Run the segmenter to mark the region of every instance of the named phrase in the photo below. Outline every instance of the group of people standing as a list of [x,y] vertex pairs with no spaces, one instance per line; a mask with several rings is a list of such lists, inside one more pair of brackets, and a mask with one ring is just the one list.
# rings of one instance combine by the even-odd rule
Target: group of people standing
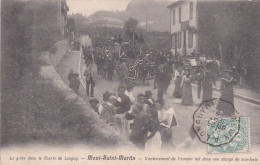
[[162,150],[166,150],[172,147],[173,143],[172,138],[172,127],[177,125],[177,121],[175,113],[173,109],[165,105],[163,100],[154,100],[152,96],[152,92],[149,90],[144,93],[139,93],[136,98],[134,96],[132,92],[133,88],[133,84],[131,82],[126,84],[126,86],[123,85],[119,86],[117,95],[107,92],[104,93],[103,97],[103,101],[101,102],[94,98],[90,100],[91,105],[104,121],[115,128],[122,136],[124,138],[129,140],[139,148],[147,151],[151,151],[157,150],[158,152]]
[[209,101],[213,99],[213,86],[217,87],[216,86],[216,82],[220,76],[222,77],[221,81],[220,90],[221,95],[220,96],[220,100],[217,106],[218,114],[228,116],[234,115],[235,111],[234,106],[234,96],[233,87],[237,81],[234,77],[234,71],[230,69],[224,69],[220,74],[220,64],[217,60],[207,59],[205,55],[201,55],[200,58],[195,58],[194,61],[196,65],[193,66],[190,64],[179,65],[175,71],[174,78],[175,84],[175,88],[173,93],[173,97],[182,99],[181,104],[186,106],[189,105],[193,105],[192,83],[197,84],[197,97],[199,100],[202,92],[202,102]]

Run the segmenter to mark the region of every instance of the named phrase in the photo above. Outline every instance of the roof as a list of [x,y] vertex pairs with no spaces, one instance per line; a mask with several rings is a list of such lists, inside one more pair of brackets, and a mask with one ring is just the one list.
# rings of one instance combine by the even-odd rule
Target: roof
[[183,3],[188,0],[176,0],[176,1],[169,5],[167,8],[170,9],[177,6],[178,5]]

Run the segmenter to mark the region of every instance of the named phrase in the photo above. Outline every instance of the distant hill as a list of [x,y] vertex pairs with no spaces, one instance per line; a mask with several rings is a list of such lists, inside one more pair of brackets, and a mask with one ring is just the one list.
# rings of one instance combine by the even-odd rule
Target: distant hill
[[172,2],[165,0],[159,0],[161,1],[155,0],[132,0],[128,5],[125,11],[114,12],[110,11],[100,11],[96,12],[88,17],[88,19],[90,22],[100,18],[103,17],[112,17],[120,19],[125,22],[129,17],[133,17],[139,21],[139,26],[143,25],[144,26],[145,26],[146,14],[147,16],[147,20],[149,24],[148,28],[151,30],[158,31],[169,31],[169,25],[170,15],[169,11],[166,7]]

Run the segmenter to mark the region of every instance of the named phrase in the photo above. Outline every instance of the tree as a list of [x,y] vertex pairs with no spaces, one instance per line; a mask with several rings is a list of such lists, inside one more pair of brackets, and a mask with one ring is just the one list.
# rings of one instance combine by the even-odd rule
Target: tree
[[138,20],[137,20],[134,18],[130,17],[125,23],[125,27],[126,29],[130,29],[137,28],[138,22],[139,24]]

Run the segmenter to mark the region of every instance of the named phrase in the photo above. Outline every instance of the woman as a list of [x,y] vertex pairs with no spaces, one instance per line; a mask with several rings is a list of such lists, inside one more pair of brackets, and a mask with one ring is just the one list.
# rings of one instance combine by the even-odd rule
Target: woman
[[163,100],[157,100],[155,104],[158,111],[158,118],[160,126],[159,125],[159,130],[161,135],[162,145],[162,150],[168,149],[168,148],[170,149],[172,145],[171,138],[172,140],[172,131],[171,127],[173,126],[177,126],[177,122],[175,113],[173,109],[171,108],[166,108],[165,109]]
[[232,76],[232,71],[230,70],[225,70],[225,76],[226,77],[222,78],[221,86],[220,88],[221,96],[217,106],[217,110],[219,110],[218,114],[220,114],[226,116],[230,116],[235,114],[234,103],[234,97],[233,86],[235,82]]
[[137,98],[137,101],[133,106],[130,111],[126,113],[126,116],[125,116],[127,120],[131,120],[134,119],[134,121],[132,127],[132,131],[129,138],[138,148],[143,149],[145,148],[145,142],[147,135],[147,124],[149,120],[148,115],[149,107],[146,103],[145,105],[145,97],[143,94],[139,94]]
[[116,113],[116,109],[115,106],[114,106],[117,101],[117,97],[112,95],[112,96],[109,97],[109,101],[108,102],[106,101],[102,103],[103,108],[101,112],[99,112],[102,119],[106,121],[107,124],[112,125],[114,124],[114,117]]
[[203,94],[202,101],[204,101],[211,100],[212,98],[212,85],[214,81],[211,72],[210,74],[209,65],[208,66],[207,64],[206,69],[203,79],[202,84],[203,90]]
[[175,71],[175,79],[174,77],[175,83],[175,89],[173,95],[173,97],[178,98],[182,98],[182,90],[181,85],[183,74],[183,72],[179,66],[178,70]]
[[182,83],[183,81],[182,89],[183,93],[182,100],[181,104],[184,105],[191,105],[193,104],[192,91],[191,80],[190,69],[185,69],[183,78]]
[[159,126],[160,126],[158,118],[149,118],[149,120],[147,124],[147,131],[148,131],[145,144],[145,151],[150,152],[157,152],[157,153],[161,151],[161,147],[162,143],[161,139],[161,135],[159,131]]

